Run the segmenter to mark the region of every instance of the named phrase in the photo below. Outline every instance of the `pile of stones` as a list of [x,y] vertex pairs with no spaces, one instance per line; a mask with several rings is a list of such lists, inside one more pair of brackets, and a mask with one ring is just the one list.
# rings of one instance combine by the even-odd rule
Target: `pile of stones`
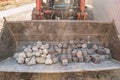
[[69,65],[67,64],[74,62],[74,63],[87,62],[85,63],[91,62],[96,63],[100,63],[104,61],[110,60],[111,59],[111,55],[110,50],[111,49],[105,48],[99,44],[97,43],[91,42],[87,42],[81,39],[77,39],[75,40],[71,40],[67,43],[63,43],[63,42],[60,43],[56,46],[55,47],[56,52],[57,52],[60,57],[60,62],[61,60],[62,65]]
[[65,66],[69,64],[70,63],[79,63],[84,62],[88,63],[91,62],[96,63],[100,63],[111,59],[111,56],[110,49],[104,47],[97,43],[93,42],[87,42],[81,39],[77,39],[75,40],[71,40],[68,42],[64,42],[66,43],[62,42],[55,44],[57,45],[51,46],[49,45],[51,44],[44,44],[40,41],[36,42],[31,45],[23,46],[23,50],[22,51],[17,53],[13,56],[19,64],[33,65],[38,64],[54,64],[60,62],[61,62],[63,66]]
[[51,55],[49,53],[49,49],[50,45],[48,44],[44,44],[40,41],[39,41],[35,43],[34,43],[31,45],[23,46],[23,51],[21,52],[16,53],[13,57],[14,57],[19,64],[25,64],[29,65],[40,64],[52,64],[53,62],[51,58]]

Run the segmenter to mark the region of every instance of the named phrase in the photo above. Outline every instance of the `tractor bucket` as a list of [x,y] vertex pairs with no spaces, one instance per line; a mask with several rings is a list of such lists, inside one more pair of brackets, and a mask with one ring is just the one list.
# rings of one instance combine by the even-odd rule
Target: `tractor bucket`
[[[40,73],[52,73],[71,72],[91,71],[97,71],[115,69],[119,69],[120,67],[120,62],[119,64],[120,58],[120,41],[118,37],[118,33],[114,24],[114,22],[106,22],[88,21],[84,21],[58,20],[35,20],[31,21],[4,21],[4,27],[1,34],[0,39],[0,71],[7,72],[21,72]],[[91,41],[94,41],[99,42],[105,46],[105,47],[110,48],[113,58],[112,60],[104,62],[99,64],[87,63],[71,63],[70,65],[66,66],[61,66],[60,64],[48,65],[44,65],[38,64],[33,66],[29,66],[17,64],[17,62],[13,59],[11,58],[7,59],[8,57],[12,57],[15,53],[16,52],[21,50],[22,46],[30,43],[36,41],[42,41],[51,43],[51,45],[54,45],[55,43],[63,41],[64,42],[68,41],[72,39],[81,38],[87,40],[88,38],[89,37]]]

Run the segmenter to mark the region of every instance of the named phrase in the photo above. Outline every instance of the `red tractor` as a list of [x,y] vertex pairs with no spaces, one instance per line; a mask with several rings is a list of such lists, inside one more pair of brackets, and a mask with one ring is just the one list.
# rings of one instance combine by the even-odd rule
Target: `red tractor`
[[46,19],[57,20],[67,20],[65,19],[70,20],[84,20],[89,19],[89,17],[88,19],[89,15],[87,11],[87,7],[85,5],[85,0],[36,0],[36,8],[33,9],[32,16],[32,20],[42,20]]

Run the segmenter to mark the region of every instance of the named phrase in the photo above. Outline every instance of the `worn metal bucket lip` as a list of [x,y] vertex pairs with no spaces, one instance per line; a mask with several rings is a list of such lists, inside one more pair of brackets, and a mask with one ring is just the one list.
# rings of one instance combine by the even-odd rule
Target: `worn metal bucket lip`
[[114,21],[106,21],[94,20],[20,20],[16,21],[7,21],[11,23],[18,22],[84,22],[97,23],[103,23],[110,24]]
[[31,66],[28,66],[24,64],[19,64],[12,58],[10,58],[4,61],[0,62],[0,71],[3,72],[16,72],[31,73],[58,73],[73,72],[80,72],[95,71],[100,71],[109,70],[120,69],[120,63],[118,61],[114,60],[106,61],[99,64],[95,64],[91,62],[92,63],[72,63],[67,66],[63,66],[59,63],[51,65],[39,64]]

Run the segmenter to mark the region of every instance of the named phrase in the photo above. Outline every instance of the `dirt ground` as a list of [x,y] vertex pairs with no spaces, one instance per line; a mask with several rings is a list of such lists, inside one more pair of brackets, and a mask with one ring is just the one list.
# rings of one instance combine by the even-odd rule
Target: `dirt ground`
[[3,10],[4,10],[16,7],[21,5],[26,4],[33,2],[35,2],[35,0],[0,0],[0,11]]
[[[76,73],[61,73],[57,74],[59,73],[55,74],[56,73],[52,74],[41,74],[25,73],[12,73],[0,72],[0,80],[120,80],[120,70],[110,70],[112,71],[107,71],[91,72],[86,72],[82,73],[84,72],[80,73],[82,72]],[[27,11],[13,15],[9,16],[11,17],[6,17],[8,21],[9,20],[30,20],[31,18],[31,10],[27,10]],[[0,23],[1,29],[3,24],[3,19],[0,19]]]

